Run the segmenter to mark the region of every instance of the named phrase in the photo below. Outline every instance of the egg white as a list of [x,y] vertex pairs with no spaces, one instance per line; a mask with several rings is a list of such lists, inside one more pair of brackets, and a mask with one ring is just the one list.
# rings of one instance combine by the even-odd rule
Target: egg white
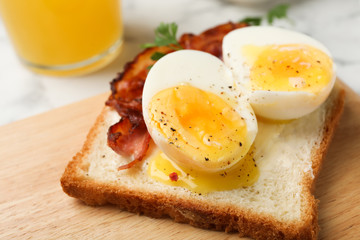
[[223,56],[224,62],[232,71],[234,77],[235,85],[240,86],[247,89],[248,96],[251,104],[256,114],[266,118],[281,120],[285,120],[299,118],[312,112],[322,104],[328,96],[335,82],[336,76],[336,68],[333,62],[332,76],[331,80],[318,94],[302,91],[295,91],[291,92],[258,90],[252,91],[250,88],[250,66],[246,65],[246,60],[242,53],[243,46],[248,45],[264,46],[274,44],[306,44],[322,51],[332,58],[328,49],[322,44],[316,40],[304,34],[280,28],[268,26],[256,26],[252,27],[248,27],[235,30],[226,35],[223,40]]

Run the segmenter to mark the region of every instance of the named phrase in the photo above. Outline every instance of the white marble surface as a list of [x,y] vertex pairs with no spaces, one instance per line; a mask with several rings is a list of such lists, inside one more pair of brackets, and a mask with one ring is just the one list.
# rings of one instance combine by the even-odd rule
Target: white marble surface
[[[241,1],[233,0],[229,1],[213,0],[151,0],[123,0],[123,13],[125,28],[125,46],[123,52],[114,62],[104,69],[90,75],[79,77],[58,78],[39,75],[33,73],[24,68],[19,62],[8,38],[2,22],[0,21],[0,125],[6,124],[24,118],[67,104],[105,92],[109,90],[109,83],[122,68],[124,64],[140,51],[139,45],[153,40],[153,29],[162,21],[179,23],[179,34],[186,32],[198,33],[203,30],[213,26],[230,20],[235,21],[247,16],[263,15],[272,6],[282,1],[269,1],[260,5],[235,3]],[[358,93],[360,94],[360,78],[357,73],[360,69],[360,0],[292,0],[288,15],[293,20],[294,25],[282,21],[275,23],[306,33],[324,43],[332,52],[338,71],[338,76]]]

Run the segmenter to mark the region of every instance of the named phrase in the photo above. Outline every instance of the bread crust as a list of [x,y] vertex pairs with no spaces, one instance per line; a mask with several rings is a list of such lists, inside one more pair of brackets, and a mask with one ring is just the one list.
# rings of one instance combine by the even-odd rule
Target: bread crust
[[100,183],[93,179],[88,178],[79,173],[79,169],[86,169],[83,161],[91,151],[94,140],[100,134],[99,127],[105,123],[105,113],[109,108],[105,107],[93,126],[89,133],[81,151],[75,155],[66,168],[61,180],[61,185],[65,193],[81,200],[88,205],[96,206],[107,204],[113,204],[127,211],[156,218],[170,217],[176,222],[189,224],[196,227],[207,229],[229,232],[239,232],[239,236],[247,236],[256,239],[316,239],[319,229],[317,221],[317,217],[318,213],[317,208],[318,202],[311,193],[314,191],[315,182],[320,170],[321,165],[334,133],[335,128],[340,118],[344,103],[344,98],[345,92],[340,86],[331,108],[327,112],[323,133],[322,141],[313,149],[312,154],[313,158],[312,167],[314,178],[311,178],[304,173],[302,186],[304,193],[302,197],[306,205],[301,216],[301,222],[280,222],[270,215],[256,213],[247,209],[232,208],[231,206],[218,206],[196,199],[188,199],[162,194],[143,191],[141,192],[124,187],[110,184]]
[[333,91],[337,91],[336,96],[331,107],[331,109],[327,109],[326,120],[323,129],[322,139],[320,143],[318,148],[312,151],[312,170],[314,177],[312,179],[308,176],[304,175],[303,178],[304,179],[303,184],[305,194],[304,194],[303,198],[308,200],[308,206],[304,209],[308,210],[303,212],[301,217],[305,223],[303,231],[311,233],[306,239],[317,239],[319,229],[318,220],[318,205],[319,201],[314,197],[315,187],[316,181],[319,175],[320,170],[324,160],[330,144],[333,137],[343,111],[345,100],[345,91],[340,80],[337,79],[337,83],[336,83]]

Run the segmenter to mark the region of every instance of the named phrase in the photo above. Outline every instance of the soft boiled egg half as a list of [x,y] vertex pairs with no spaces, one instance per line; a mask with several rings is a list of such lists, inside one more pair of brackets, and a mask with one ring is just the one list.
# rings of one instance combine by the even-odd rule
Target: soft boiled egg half
[[223,58],[225,63],[232,71],[234,75],[235,83],[239,88],[243,87],[247,90],[250,102],[256,114],[266,118],[278,120],[287,120],[301,117],[313,111],[323,103],[328,96],[335,82],[335,67],[330,54],[328,50],[319,42],[306,35],[288,30],[274,27],[261,27],[248,27],[235,30],[226,35],[223,40]]
[[165,155],[178,166],[199,172],[214,173],[228,169],[242,161],[251,147],[257,133],[257,121],[252,109],[248,102],[238,97],[239,93],[234,89],[231,71],[219,59],[207,53],[193,50],[180,50],[165,56],[155,63],[149,72],[144,86],[142,103],[144,119],[152,139]]

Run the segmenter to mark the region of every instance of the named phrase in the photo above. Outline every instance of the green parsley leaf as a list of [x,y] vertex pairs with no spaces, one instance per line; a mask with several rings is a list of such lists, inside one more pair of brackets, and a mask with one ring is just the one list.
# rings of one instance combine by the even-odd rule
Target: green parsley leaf
[[155,61],[160,59],[161,58],[167,54],[160,52],[156,52],[152,54],[151,59]]
[[287,11],[289,7],[289,5],[287,4],[280,4],[271,9],[269,11],[267,14],[267,20],[269,24],[272,24],[274,20],[274,19],[278,18],[279,19],[283,18],[287,18]]
[[[289,5],[287,4],[280,4],[276,6],[269,10],[266,16],[267,22],[271,25],[272,25],[275,19],[288,18],[287,15],[287,11],[289,7]],[[263,17],[247,17],[239,21],[239,23],[246,23],[252,26],[256,26],[260,25],[263,19]]]
[[255,26],[259,26],[261,24],[262,18],[260,17],[247,17],[239,21],[239,23],[247,23],[248,25]]
[[[176,36],[178,28],[177,24],[173,22],[174,23],[165,23],[161,22],[159,26],[155,29],[155,38],[154,43],[147,43],[142,45],[141,47],[144,48],[158,47],[163,46],[167,46],[175,51],[183,48],[177,40]],[[156,52],[151,55],[151,59],[155,61],[159,60],[161,58],[166,55],[165,53],[157,52]],[[152,65],[148,67],[149,71],[152,66]]]
[[149,48],[154,47],[157,45],[153,43],[144,43],[146,44],[142,44],[141,47],[144,48]]
[[158,46],[168,46],[176,50],[183,49],[177,40],[176,35],[178,27],[176,23],[165,23],[161,22],[159,26],[155,29],[155,38],[154,43],[147,43],[142,45],[143,48],[148,48]]

